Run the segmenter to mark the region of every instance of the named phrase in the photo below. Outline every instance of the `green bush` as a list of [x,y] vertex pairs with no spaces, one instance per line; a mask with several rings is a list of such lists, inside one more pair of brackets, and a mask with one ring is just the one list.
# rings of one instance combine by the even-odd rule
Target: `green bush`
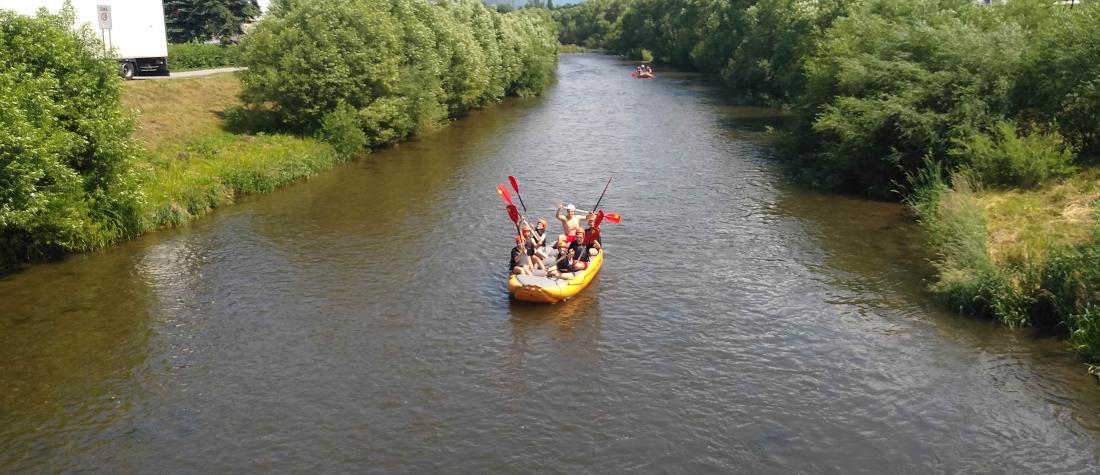
[[368,143],[367,137],[360,125],[358,113],[354,108],[341,103],[334,111],[327,114],[323,119],[319,134],[321,139],[333,146],[339,155],[346,158],[351,157],[365,148]]
[[950,152],[953,157],[986,185],[1032,187],[1039,185],[1049,178],[1068,175],[1076,169],[1072,164],[1074,154],[1065,148],[1063,139],[1056,133],[1046,133],[1034,130],[1023,136],[1018,136],[1014,124],[1001,120],[993,128],[990,134],[973,133],[966,137],[956,139]]
[[168,57],[170,66],[173,71],[179,71],[208,68],[235,66],[239,65],[239,47],[235,45],[228,45],[188,43],[170,44],[168,48]]
[[138,211],[142,198],[136,190],[136,180],[130,170],[133,152],[128,142],[131,122],[119,109],[121,88],[116,61],[106,55],[96,36],[89,30],[72,30],[73,12],[69,8],[58,14],[40,14],[32,18],[0,10],[0,104],[0,222],[0,268],[69,251],[89,250],[139,233]]
[[623,55],[628,59],[634,61],[648,62],[652,62],[654,58],[653,54],[650,50],[643,48],[633,48],[629,50]]
[[[475,0],[461,0],[433,3],[416,0],[324,0],[312,2],[288,2],[268,14],[242,42],[242,57],[248,69],[242,77],[242,99],[256,107],[270,106],[278,119],[300,133],[313,133],[326,126],[346,128],[351,116],[345,111],[330,117],[339,107],[353,110],[369,147],[397,142],[423,129],[436,127],[444,120],[500,100],[506,95],[525,95],[541,93],[551,81],[557,58],[554,26],[545,10],[531,8],[503,15]],[[359,141],[357,137],[331,131],[321,134],[344,145]]]

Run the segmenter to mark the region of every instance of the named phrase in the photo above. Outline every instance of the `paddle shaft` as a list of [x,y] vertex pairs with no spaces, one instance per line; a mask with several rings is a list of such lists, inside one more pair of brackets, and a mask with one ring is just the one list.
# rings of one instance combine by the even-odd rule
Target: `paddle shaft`
[[603,196],[604,197],[609,186],[613,178],[614,177],[609,177],[609,179],[602,192],[596,204],[592,209],[596,211],[599,207],[599,205],[602,201]]

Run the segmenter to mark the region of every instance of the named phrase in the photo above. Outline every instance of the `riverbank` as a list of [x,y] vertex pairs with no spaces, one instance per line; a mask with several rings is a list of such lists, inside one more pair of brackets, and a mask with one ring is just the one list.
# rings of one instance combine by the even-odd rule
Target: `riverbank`
[[932,287],[955,311],[992,317],[1010,326],[1033,326],[1044,331],[1067,335],[1074,350],[1090,364],[1090,372],[1100,377],[1100,367],[1094,365],[1100,359],[1100,264],[1100,168],[1092,167],[1064,179],[1050,182],[1033,189],[982,189],[964,175],[956,174],[949,183],[934,172],[922,176],[910,201],[927,233],[930,245],[937,255],[934,263],[938,272]]
[[231,119],[241,110],[239,101],[240,79],[235,73],[174,81],[146,81],[126,83],[122,98],[124,106],[135,111],[137,116],[133,138],[147,149],[135,165],[146,198],[141,215],[144,230],[149,230],[181,224],[232,202],[238,195],[270,191],[328,168],[340,159],[333,147],[318,140],[286,134],[253,133],[234,129]]

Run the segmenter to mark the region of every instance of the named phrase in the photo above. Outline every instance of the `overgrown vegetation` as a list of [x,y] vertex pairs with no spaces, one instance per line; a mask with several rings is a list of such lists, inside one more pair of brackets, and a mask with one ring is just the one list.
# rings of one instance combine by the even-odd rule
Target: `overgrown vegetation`
[[555,10],[560,42],[604,49],[633,58],[648,49],[657,61],[701,72],[718,80],[735,98],[793,109],[800,121],[790,133],[790,168],[808,184],[888,198],[902,196],[914,207],[938,255],[935,291],[959,311],[993,316],[1011,325],[1039,325],[1066,330],[1077,349],[1093,361],[1100,361],[1100,228],[1098,224],[1095,159],[1100,152],[1100,5],[1094,1],[1072,7],[1047,0],[1014,0],[1002,5],[983,6],[968,0],[592,0]]
[[197,69],[232,66],[237,66],[240,62],[239,48],[235,45],[227,45],[192,43],[184,43],[180,44],[169,44],[168,49],[168,55],[172,71],[176,72]]

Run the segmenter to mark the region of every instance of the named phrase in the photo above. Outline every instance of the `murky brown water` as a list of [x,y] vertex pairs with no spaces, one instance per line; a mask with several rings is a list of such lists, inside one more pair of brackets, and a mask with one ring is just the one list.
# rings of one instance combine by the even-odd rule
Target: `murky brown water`
[[[183,229],[159,232],[109,250],[0,278],[0,472],[55,471],[145,472],[610,473],[760,473],[1093,472],[1100,457],[1100,390],[1058,341],[946,314],[921,290],[928,271],[917,231],[899,206],[808,192],[786,186],[772,164],[766,128],[782,121],[770,111],[724,107],[690,77],[664,73],[650,81],[630,79],[630,67],[606,56],[564,56],[557,86],[540,100],[512,101],[453,124],[447,129],[268,196],[254,197]],[[574,300],[550,307],[509,302],[503,276],[511,225],[492,189],[510,173],[519,176],[526,203],[544,217],[563,199],[589,208],[609,175],[616,177],[602,207],[624,214],[622,225],[604,225],[607,259],[599,279]]]

